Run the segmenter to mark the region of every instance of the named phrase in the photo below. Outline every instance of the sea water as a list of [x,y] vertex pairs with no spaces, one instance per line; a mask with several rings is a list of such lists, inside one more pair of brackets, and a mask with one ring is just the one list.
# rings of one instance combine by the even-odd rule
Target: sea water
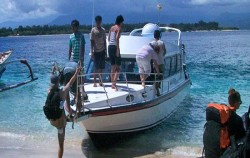
[[[68,124],[66,131],[66,139],[65,143],[71,144],[72,147],[81,148],[80,152],[87,157],[134,157],[141,156],[158,152],[167,152],[167,149],[175,149],[184,155],[190,155],[195,157],[195,147],[202,148],[202,137],[205,120],[205,108],[209,102],[227,103],[228,89],[232,87],[239,91],[241,95],[243,103],[237,113],[241,115],[246,112],[250,103],[250,42],[250,31],[211,31],[209,32],[184,32],[182,35],[182,40],[186,47],[187,61],[187,70],[192,81],[190,93],[180,105],[177,111],[168,119],[157,127],[145,131],[126,140],[122,140],[114,146],[100,150],[95,148],[88,135],[85,130],[75,124],[75,129],[71,129],[71,123]],[[45,148],[49,144],[57,144],[57,139],[56,130],[51,126],[44,116],[42,108],[46,99],[52,63],[56,61],[62,66],[68,60],[68,45],[69,35],[50,35],[52,36],[0,37],[0,52],[13,48],[14,52],[11,57],[11,60],[20,59],[24,58],[28,60],[33,70],[35,76],[39,78],[38,80],[21,87],[0,93],[0,149]],[[0,86],[20,82],[27,79],[28,75],[26,67],[20,64],[14,64],[8,66],[0,81]],[[89,36],[85,35],[86,43],[85,64],[86,66],[89,58],[90,45]],[[169,32],[164,38],[175,42],[175,34]],[[188,150],[184,147],[189,147]]]

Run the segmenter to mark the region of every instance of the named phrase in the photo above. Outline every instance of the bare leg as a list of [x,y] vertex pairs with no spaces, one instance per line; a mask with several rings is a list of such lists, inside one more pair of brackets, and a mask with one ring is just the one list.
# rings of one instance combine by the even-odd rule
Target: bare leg
[[102,75],[103,69],[99,69],[98,71],[99,75],[98,74],[99,80],[99,85],[102,86],[103,86],[102,79]]
[[140,78],[142,83],[142,86],[145,87],[145,79],[144,74],[140,74]]
[[93,87],[97,87],[96,82],[96,77],[97,73],[96,75],[97,71],[95,69],[94,73],[93,77],[94,75],[94,83]]
[[115,81],[114,83],[115,73],[116,67],[117,66],[113,65],[111,67],[111,76],[112,88],[115,89]]
[[64,147],[65,132],[65,128],[64,126],[62,130],[64,131],[61,133],[58,132],[58,139],[59,145],[58,154],[58,158],[62,158],[63,157]]
[[118,65],[116,65],[115,69],[114,80],[114,84],[116,87],[116,83],[119,76],[120,70],[120,66]]

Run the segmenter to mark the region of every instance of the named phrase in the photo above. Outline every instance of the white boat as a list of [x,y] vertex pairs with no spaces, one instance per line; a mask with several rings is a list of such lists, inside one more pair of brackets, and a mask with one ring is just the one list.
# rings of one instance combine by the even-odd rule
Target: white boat
[[[184,99],[189,93],[191,82],[186,71],[185,60],[185,49],[181,42],[181,31],[175,28],[167,27],[160,27],[155,24],[149,23],[142,28],[134,30],[128,35],[122,35],[120,39],[120,50],[122,61],[122,71],[117,82],[118,92],[111,88],[111,84],[109,81],[110,64],[108,58],[106,61],[106,73],[104,73],[102,78],[105,86],[101,86],[93,87],[93,79],[92,66],[93,64],[91,58],[85,74],[78,76],[78,82],[80,77],[85,76],[85,85],[78,85],[78,88],[84,86],[86,92],[90,101],[86,102],[82,102],[84,109],[81,116],[77,119],[77,123],[85,129],[92,138],[99,135],[104,134],[126,133],[135,132],[151,128],[161,123],[173,113]],[[160,91],[161,95],[156,96],[155,81],[148,82],[145,89],[142,87],[135,58],[136,54],[140,47],[154,40],[153,34],[156,29],[163,31],[171,31],[177,32],[176,39],[177,43],[170,43],[165,41],[167,52],[165,59],[165,70]]]
[[10,61],[8,60],[12,53],[13,53],[13,49],[11,49],[5,52],[1,53],[0,54],[0,80],[2,76],[6,69],[7,65],[14,63],[19,62],[22,64],[23,64],[28,67],[29,71],[29,75],[30,79],[28,80],[22,81],[15,84],[9,85],[7,82],[6,86],[4,83],[3,86],[4,84],[3,88],[2,85],[0,88],[0,92],[4,92],[3,91],[18,87],[25,84],[29,83],[38,79],[37,77],[34,77],[32,70],[30,66],[27,61],[28,60],[23,59],[15,60]]
[[13,51],[12,49],[11,49],[7,51],[2,53],[0,51],[0,65],[1,65],[5,62],[6,62],[8,58],[9,58]]
[[7,51],[2,53],[0,51],[0,79],[2,75],[6,68],[4,64],[6,62],[7,62],[8,59],[11,55],[13,51],[12,49],[11,49]]

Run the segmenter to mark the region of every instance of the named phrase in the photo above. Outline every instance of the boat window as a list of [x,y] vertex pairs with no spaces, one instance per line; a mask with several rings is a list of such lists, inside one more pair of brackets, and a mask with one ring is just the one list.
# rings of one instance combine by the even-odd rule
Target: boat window
[[170,75],[171,62],[171,58],[170,57],[166,57],[168,58],[165,58],[165,69],[164,78],[171,76]]
[[172,56],[171,59],[171,63],[170,74],[172,75],[176,73],[177,64],[177,60],[175,59],[177,59],[176,55],[174,56]]
[[178,54],[177,57],[177,71],[180,71],[182,67],[182,61],[181,54]]

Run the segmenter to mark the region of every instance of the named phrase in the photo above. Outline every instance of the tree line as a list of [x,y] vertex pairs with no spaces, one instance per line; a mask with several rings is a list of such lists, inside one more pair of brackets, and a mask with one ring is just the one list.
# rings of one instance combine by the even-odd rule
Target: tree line
[[[68,34],[72,33],[71,26],[69,25],[34,25],[32,26],[20,26],[16,28],[12,29],[11,27],[7,28],[4,27],[0,29],[0,36],[16,36],[21,35],[19,36],[36,35],[42,35],[63,34]],[[182,31],[188,31],[207,30],[222,30],[227,29],[234,30],[238,30],[238,28],[234,27],[219,27],[219,23],[217,22],[208,22],[200,21],[197,23],[187,23],[173,24],[169,24],[168,26],[177,28],[181,30]],[[143,27],[146,23],[138,23],[136,24],[124,24],[123,27],[122,31],[125,32],[130,32],[134,29]],[[90,33],[92,26],[90,25],[80,25],[79,30],[84,33]],[[103,24],[103,26],[106,30],[108,33],[109,28],[114,24]],[[160,24],[160,26],[166,26],[168,25]]]

